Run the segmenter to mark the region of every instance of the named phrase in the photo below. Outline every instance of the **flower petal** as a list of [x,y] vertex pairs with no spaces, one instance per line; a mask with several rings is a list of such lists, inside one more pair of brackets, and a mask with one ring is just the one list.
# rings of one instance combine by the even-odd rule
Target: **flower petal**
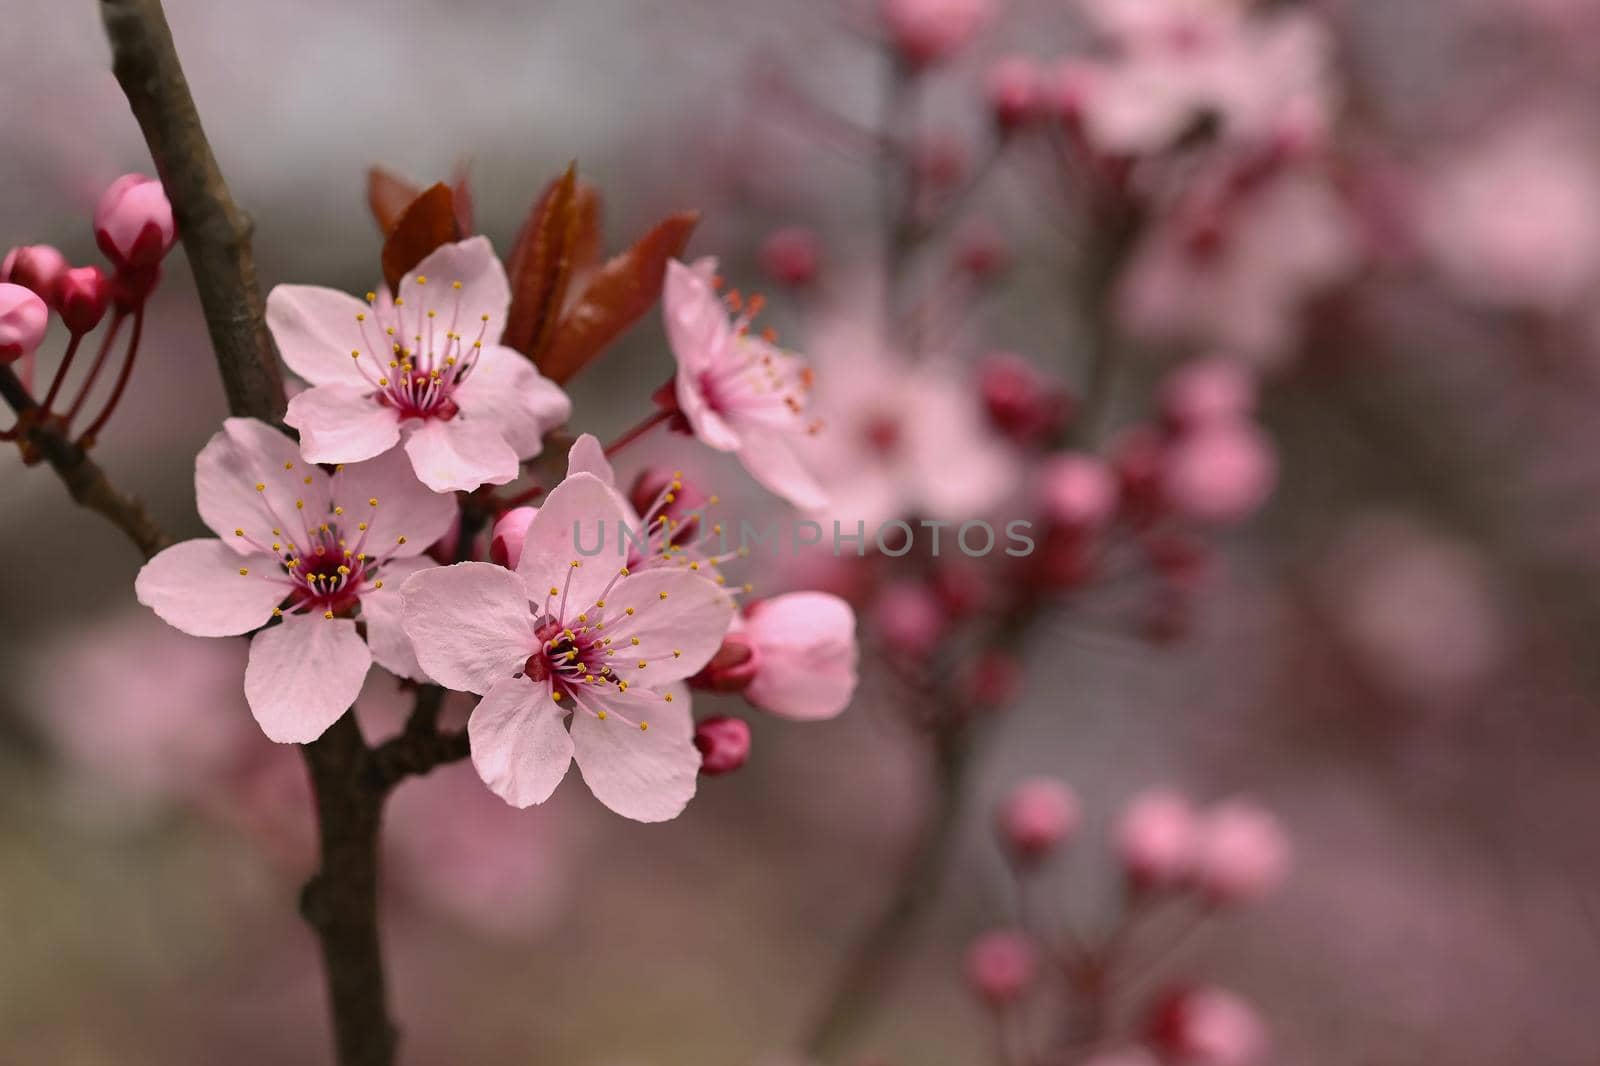
[[490,563],[468,562],[420,571],[405,581],[401,588],[404,627],[422,669],[437,682],[452,689],[483,694],[500,681],[521,670],[525,660],[539,644],[522,582],[510,571]]
[[263,554],[241,556],[220,540],[208,538],[185,541],[161,551],[140,570],[135,583],[136,598],[174,628],[194,636],[213,637],[241,635],[265,624],[288,591],[276,559]]
[[[579,705],[570,725],[575,757],[585,781],[597,798],[617,814],[642,822],[660,822],[678,816],[695,793],[701,756],[692,743],[693,727],[688,692],[679,685],[668,693],[634,687],[623,693],[610,684],[583,685],[575,692]],[[595,716],[601,709],[609,714],[603,721]]]
[[291,438],[256,419],[229,418],[197,456],[195,478],[197,506],[202,519],[232,550],[245,555],[269,549],[272,543],[285,537],[303,548],[307,523],[320,522],[328,510],[327,475],[301,458],[299,448]]
[[667,265],[662,294],[663,318],[669,342],[681,373],[687,372],[692,378],[711,369],[733,336],[726,308],[706,274],[714,272],[714,260],[709,271],[699,269],[704,260],[692,267],[672,259]]
[[[434,492],[418,481],[408,456],[397,449],[365,462],[343,466],[331,479],[330,493],[333,505],[345,511],[341,527],[354,545],[357,533],[365,532],[368,555],[414,556],[421,553],[447,533],[458,512],[454,496]],[[363,532],[357,525],[363,521],[369,527]]]
[[856,688],[858,652],[854,614],[848,604],[837,596],[819,592],[798,592],[780,596],[755,604],[745,617],[744,632],[756,649],[758,670],[743,694],[751,703],[774,714],[796,720],[819,720],[834,717],[847,706]]
[[827,506],[828,495],[799,458],[787,434],[772,431],[741,427],[738,457],[749,473],[766,488],[803,510],[815,510]]
[[[526,532],[517,571],[524,580],[530,602],[544,603],[551,587],[563,590],[570,616],[589,608],[625,563],[625,550],[619,544],[621,527],[630,521],[628,509],[616,491],[591,474],[569,476],[548,495]],[[564,597],[562,592],[556,593],[557,604]]]
[[371,653],[350,619],[327,619],[317,613],[286,617],[281,625],[261,631],[252,640],[245,676],[245,693],[252,712],[266,736],[279,743],[307,743],[321,736],[356,700],[372,662]]
[[437,567],[431,559],[404,558],[387,563],[381,570],[382,588],[369,588],[360,594],[361,613],[360,619],[366,625],[366,640],[375,661],[386,670],[400,677],[422,682],[431,680],[417,661],[410,639],[403,627],[402,585],[412,574]]
[[586,433],[580,435],[569,450],[567,476],[583,473],[592,474],[608,486],[615,488],[616,482],[614,470],[605,455],[603,447],[594,435]]
[[[445,309],[460,307],[459,330],[470,343],[482,324],[484,345],[497,344],[505,328],[510,301],[510,287],[503,267],[487,237],[476,236],[439,247],[402,279],[398,295],[413,301],[419,278],[428,278],[427,289],[439,295],[431,306],[438,308],[441,318],[447,317]],[[457,281],[462,286],[458,291],[451,288]]]
[[[314,385],[362,384],[364,380],[350,353],[359,349],[367,359],[377,354],[368,352],[357,315],[369,315],[368,306],[357,298],[330,288],[302,285],[277,285],[267,299],[266,319],[284,361],[295,373]],[[373,336],[381,335],[374,322],[369,322]]]
[[333,384],[316,386],[298,394],[289,401],[284,423],[300,431],[301,453],[307,461],[319,463],[342,463],[368,460],[393,448],[400,438],[400,419],[395,411],[378,403],[372,394],[372,386],[363,384]]
[[546,801],[566,774],[572,760],[574,744],[564,724],[566,713],[551,697],[550,682],[535,683],[525,677],[504,679],[491,688],[472,713],[467,725],[473,763],[484,783],[496,794],[514,807],[523,808]]
[[635,684],[657,687],[697,673],[719,649],[733,619],[733,601],[727,592],[709,579],[683,569],[657,568],[633,574],[619,582],[607,597],[606,630],[616,654],[608,661],[619,678]]
[[456,390],[453,397],[467,417],[493,422],[521,459],[533,458],[542,450],[544,434],[566,421],[571,415],[571,402],[560,386],[542,376],[529,360],[513,349],[485,344],[470,375]]
[[431,419],[415,424],[404,446],[419,479],[435,492],[471,491],[485,484],[500,485],[515,479],[519,472],[518,456],[501,434],[498,425],[489,419],[473,419],[462,415],[446,421]]

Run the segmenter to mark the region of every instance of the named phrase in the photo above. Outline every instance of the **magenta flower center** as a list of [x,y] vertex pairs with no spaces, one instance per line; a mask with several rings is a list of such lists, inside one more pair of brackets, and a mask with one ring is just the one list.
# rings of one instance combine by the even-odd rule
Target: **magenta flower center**
[[389,306],[379,306],[375,292],[366,294],[371,311],[357,315],[362,345],[350,353],[372,389],[376,403],[394,409],[402,419],[410,418],[450,420],[460,411],[452,394],[471,375],[478,362],[490,314],[477,313],[475,339],[466,341],[463,332],[474,319],[471,308],[463,309],[459,280],[444,287],[430,286],[427,277],[418,276],[409,296],[401,292]]

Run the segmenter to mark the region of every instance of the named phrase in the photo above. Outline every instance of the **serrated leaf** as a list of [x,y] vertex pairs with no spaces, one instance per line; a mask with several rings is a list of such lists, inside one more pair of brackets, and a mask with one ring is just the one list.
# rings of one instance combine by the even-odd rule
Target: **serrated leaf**
[[551,342],[536,361],[543,375],[561,384],[572,377],[651,308],[659,298],[668,261],[681,254],[699,218],[697,211],[672,215],[657,224],[629,249],[606,262],[560,321]]
[[396,290],[402,278],[432,252],[443,245],[460,240],[460,231],[454,211],[452,190],[447,184],[438,183],[421,193],[405,210],[385,242],[381,259],[385,279],[392,292]]

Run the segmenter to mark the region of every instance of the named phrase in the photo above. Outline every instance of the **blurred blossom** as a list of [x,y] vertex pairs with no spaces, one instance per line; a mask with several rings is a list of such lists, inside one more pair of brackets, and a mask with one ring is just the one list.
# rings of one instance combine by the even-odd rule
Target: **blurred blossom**
[[1187,879],[1192,870],[1200,838],[1200,830],[1196,812],[1187,798],[1170,789],[1156,788],[1138,794],[1125,807],[1115,828],[1116,848],[1126,874],[1137,887],[1172,887]]
[[107,810],[146,812],[166,804],[190,804],[226,785],[251,743],[253,728],[240,683],[246,655],[245,642],[204,640],[180,634],[143,611],[129,610],[75,625],[72,634],[56,637],[28,658],[26,708],[59,754],[77,788],[106,791]]
[[881,0],[884,23],[891,40],[908,64],[919,66],[943,60],[967,44],[995,15],[999,6],[998,0]]
[[1381,514],[1356,523],[1336,544],[1329,559],[1319,568],[1318,595],[1340,637],[1374,679],[1399,696],[1433,709],[1453,707],[1477,694],[1510,657],[1511,627],[1486,560],[1472,546],[1437,533],[1409,518]]
[[762,243],[759,254],[762,267],[771,278],[781,284],[792,286],[806,286],[815,281],[821,264],[822,250],[820,239],[814,231],[800,226],[789,226],[772,232]]
[[1105,462],[1094,456],[1076,453],[1062,453],[1046,459],[1040,466],[1037,478],[1036,494],[1040,510],[1052,525],[1079,533],[1098,531],[1112,520],[1117,506],[1118,488],[1115,477]]
[[1253,416],[1257,401],[1257,378],[1252,369],[1238,360],[1220,356],[1191,361],[1176,370],[1163,381],[1160,392],[1160,403],[1163,416],[1180,431],[1229,420],[1247,419]]
[[1181,203],[1157,219],[1136,250],[1119,292],[1119,310],[1125,326],[1136,335],[1163,340],[1180,340],[1237,353],[1260,365],[1277,365],[1292,355],[1301,331],[1301,316],[1310,300],[1351,277],[1359,265],[1361,249],[1349,209],[1329,182],[1310,173],[1287,172],[1256,187],[1219,217],[1209,208],[1187,208]]
[[466,763],[442,767],[421,780],[401,784],[389,804],[384,835],[384,865],[399,891],[459,923],[491,937],[529,937],[545,929],[561,910],[568,892],[571,843],[565,820],[530,817],[505,804],[486,789]]
[[1148,1051],[1142,1048],[1129,1048],[1110,1051],[1100,1052],[1085,1061],[1081,1066],[1161,1066],[1159,1060]]
[[71,266],[59,250],[49,245],[32,245],[13,248],[0,263],[0,283],[10,283],[30,289],[48,303],[54,300],[56,283]]
[[43,341],[48,328],[49,310],[44,300],[31,289],[12,283],[0,283],[0,365],[10,364],[35,352]]
[[877,635],[892,652],[911,658],[921,658],[931,654],[944,634],[948,621],[935,592],[924,583],[907,579],[893,582],[880,590],[872,609],[872,619]]
[[866,321],[836,314],[826,318],[810,340],[819,373],[813,406],[825,428],[809,441],[805,456],[813,469],[826,472],[830,499],[818,518],[838,520],[847,531],[864,522],[869,533],[885,521],[908,514],[949,521],[980,517],[1002,502],[1017,486],[1018,465],[1001,438],[991,429],[973,385],[958,368],[940,361],[914,363],[897,353]]
[[1233,994],[1217,988],[1203,987],[1174,991],[1157,1007],[1151,1022],[1151,1038],[1174,1062],[1187,1066],[1250,1066],[1259,1062],[1267,1047],[1267,1034],[1264,1024],[1252,1006]]
[[1236,800],[1216,805],[1205,813],[1201,821],[1195,859],[1195,875],[1198,886],[1215,902],[1228,904],[1253,902],[1276,890],[1287,874],[1291,859],[1289,842],[1277,819],[1269,812],[1248,801]]
[[985,934],[974,941],[968,952],[966,966],[968,982],[976,993],[993,1008],[1005,1007],[1021,999],[1034,981],[1038,966],[1037,952],[1033,944],[1022,934],[1008,930],[999,930]]
[[1054,778],[1036,777],[1019,782],[1005,797],[998,812],[997,826],[1004,842],[1012,854],[1022,860],[1031,862],[1046,856],[1067,842],[1077,829],[1081,816],[1078,797],[1066,783]]
[[1164,498],[1178,516],[1201,523],[1226,524],[1236,522],[1254,513],[1267,501],[1277,481],[1277,462],[1275,446],[1267,436],[1248,421],[1228,420],[1203,425],[1194,431],[1180,435],[1167,451],[1162,486]]
[[1494,122],[1492,132],[1478,141],[1448,150],[1433,164],[1421,190],[1421,234],[1425,247],[1450,283],[1467,299],[1496,309],[1524,309],[1555,313],[1572,310],[1591,297],[1600,278],[1600,146],[1585,125],[1545,114],[1539,118]]

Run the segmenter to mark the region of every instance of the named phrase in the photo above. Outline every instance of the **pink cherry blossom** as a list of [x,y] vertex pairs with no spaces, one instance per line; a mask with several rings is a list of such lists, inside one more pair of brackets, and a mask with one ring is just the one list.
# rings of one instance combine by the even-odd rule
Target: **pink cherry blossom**
[[53,301],[56,284],[70,266],[64,255],[52,245],[31,245],[12,248],[0,263],[0,282],[9,282],[32,290],[47,302]]
[[777,716],[805,722],[833,718],[846,709],[856,689],[858,652],[854,611],[841,598],[824,592],[803,591],[785,594],[751,604],[734,628],[751,649],[755,670],[742,691],[750,703]]
[[511,297],[505,273],[486,238],[476,237],[437,249],[403,279],[394,299],[369,292],[366,303],[334,290],[315,286],[280,285],[268,296],[267,319],[287,365],[314,386],[292,398],[284,421],[300,431],[303,455],[313,463],[345,463],[373,458],[402,443],[420,480],[436,492],[472,490],[484,484],[504,484],[518,476],[520,461],[538,455],[545,432],[567,419],[571,405],[561,388],[541,376],[524,356],[499,344]]
[[1265,503],[1276,483],[1278,462],[1272,441],[1249,421],[1229,419],[1201,426],[1197,431],[1179,436],[1169,449],[1166,458],[1161,492],[1177,514],[1199,522],[1224,524],[1238,521],[1254,513]]
[[1275,890],[1287,874],[1291,859],[1290,844],[1279,822],[1271,813],[1252,803],[1237,800],[1220,804],[1207,812],[1201,822],[1195,869],[1196,880],[1202,890],[1218,903],[1246,903],[1256,901]]
[[741,719],[728,716],[712,716],[697,723],[694,735],[694,744],[702,756],[701,773],[706,776],[718,776],[739,769],[748,759],[751,747],[751,734],[748,724]]
[[1255,1008],[1236,996],[1217,987],[1184,988],[1168,995],[1156,1008],[1152,1022],[1152,1038],[1169,1058],[1186,1066],[1248,1066],[1259,1061],[1268,1045],[1266,1028]]
[[456,509],[451,497],[434,495],[416,481],[402,456],[390,455],[328,473],[302,460],[294,442],[260,421],[229,418],[196,460],[196,493],[200,516],[219,538],[186,541],[164,550],[142,568],[136,582],[137,599],[175,628],[195,636],[222,637],[262,630],[252,638],[245,678],[245,698],[262,729],[275,742],[307,742],[321,735],[353,703],[373,660],[397,675],[425,680],[400,626],[399,585],[404,578],[430,564],[417,557],[448,528]]
[[1172,790],[1158,788],[1146,791],[1134,797],[1122,813],[1115,830],[1116,848],[1127,875],[1138,885],[1148,887],[1168,887],[1183,881],[1192,871],[1199,840],[1197,817],[1188,799]]
[[807,443],[806,460],[828,484],[830,499],[817,516],[838,521],[846,531],[863,521],[868,530],[905,514],[952,522],[979,517],[1000,504],[1018,485],[1020,466],[1004,440],[993,430],[977,388],[967,375],[943,359],[915,363],[896,352],[881,330],[866,318],[840,314],[826,320],[813,338],[820,371],[815,403],[827,429]]
[[96,207],[93,224],[97,243],[104,254],[119,268],[144,268],[158,264],[175,242],[176,230],[172,209],[159,180],[131,172],[119,178],[104,192]]
[[1161,409],[1166,420],[1180,431],[1231,419],[1249,419],[1256,409],[1258,387],[1255,372],[1240,360],[1217,356],[1191,362],[1172,373],[1162,383],[1160,394]]
[[1036,491],[1041,510],[1053,524],[1060,528],[1078,532],[1092,532],[1103,528],[1114,517],[1118,495],[1117,481],[1108,465],[1098,457],[1079,453],[1062,453],[1045,460],[1040,466]]
[[635,574],[605,552],[584,560],[576,546],[594,541],[596,529],[613,530],[628,517],[627,505],[614,490],[593,474],[577,472],[552,491],[527,529],[517,571],[490,564],[469,562],[416,574],[403,588],[404,624],[421,666],[442,685],[484,696],[468,721],[473,763],[490,789],[517,808],[541,803],[551,795],[574,759],[595,796],[616,813],[642,822],[675,818],[693,795],[701,756],[695,748],[687,691],[681,683],[705,665],[720,645],[733,616],[732,598],[712,581],[686,569],[658,566]]
[[814,509],[825,505],[827,494],[798,458],[797,448],[818,426],[806,413],[806,399],[811,387],[811,373],[804,359],[748,332],[748,315],[731,321],[713,283],[715,260],[703,259],[690,266],[670,261],[663,292],[663,308],[668,337],[678,366],[675,382],[676,403],[698,439],[715,450],[734,453],[757,481],[800,508]]
[[43,299],[30,289],[11,283],[0,283],[0,365],[9,364],[34,353],[42,343],[48,327],[49,310]]

